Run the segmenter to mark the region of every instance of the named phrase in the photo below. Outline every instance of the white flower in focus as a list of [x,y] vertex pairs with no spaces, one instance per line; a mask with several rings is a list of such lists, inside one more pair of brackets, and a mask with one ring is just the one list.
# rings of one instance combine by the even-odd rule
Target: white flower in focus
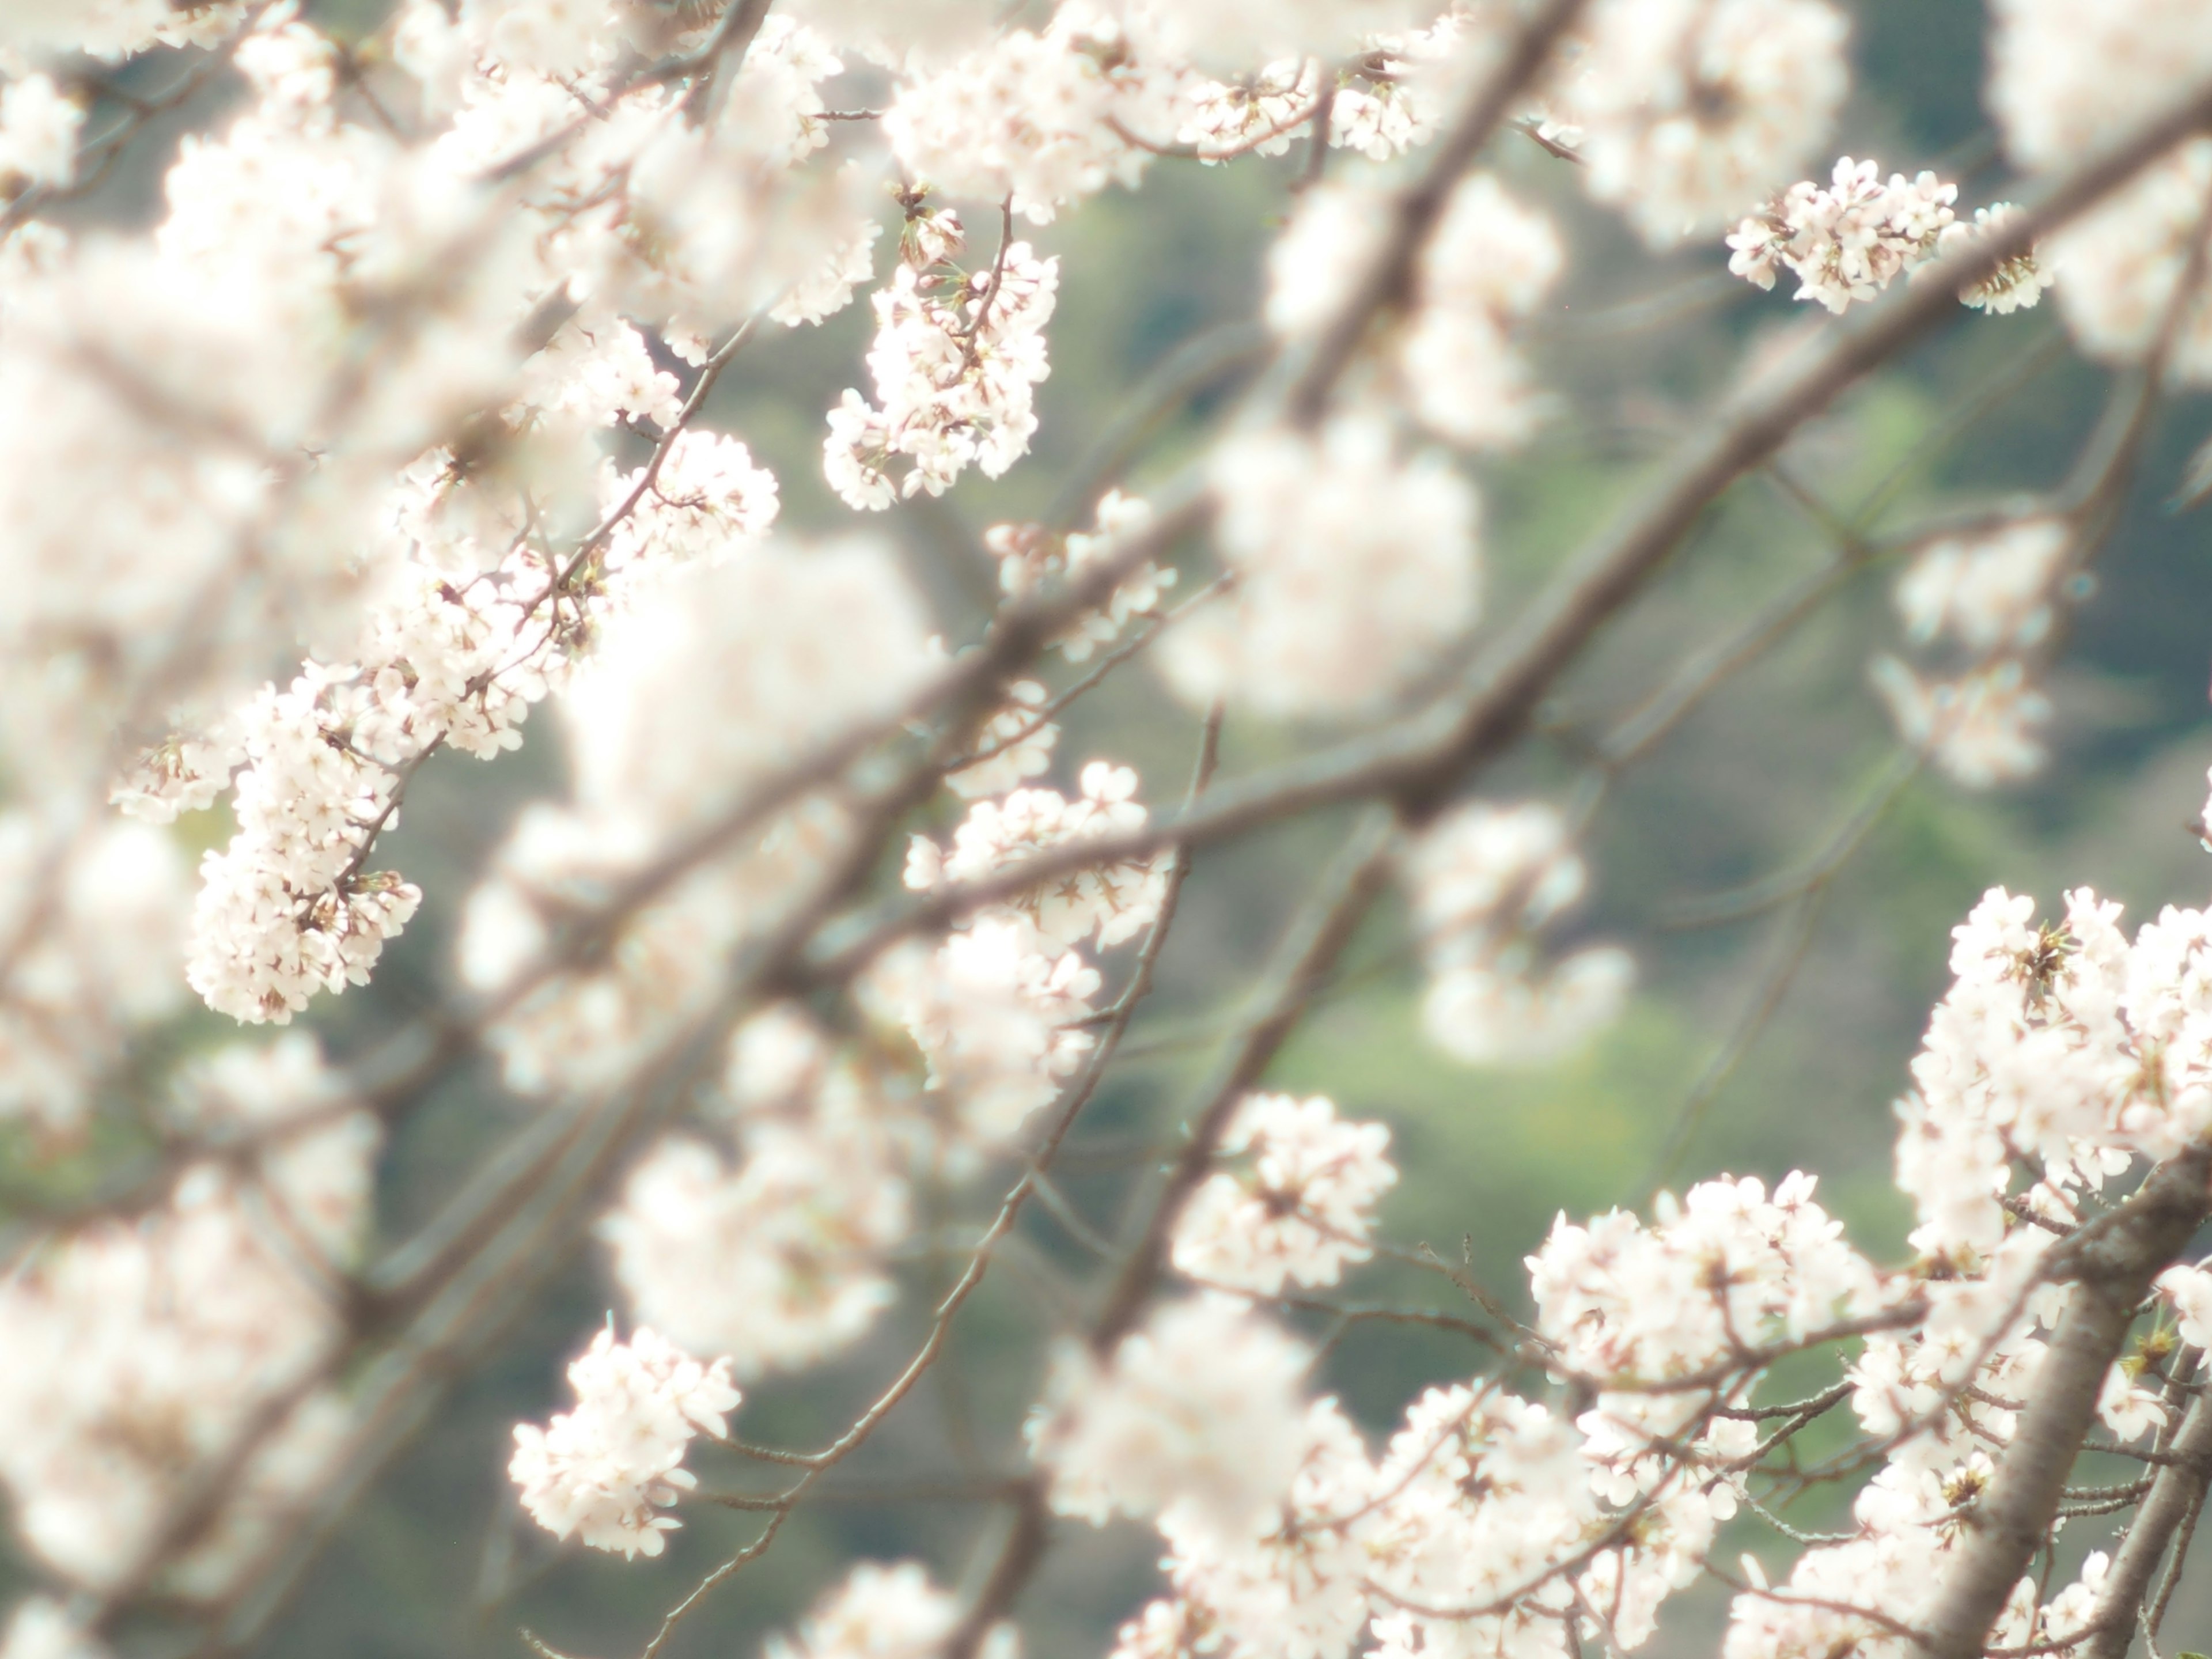
[[1759,213],[1744,220],[1726,240],[1732,251],[1729,270],[1764,289],[1772,288],[1777,264],[1790,269],[1800,280],[1796,299],[1816,301],[1834,314],[1875,298],[1900,273],[1911,272],[1936,257],[1942,237],[1954,228],[1952,205],[1958,188],[1924,171],[1911,179],[1894,173],[1885,185],[1875,161],[1839,159],[1828,187],[1801,180]]
[[779,514],[779,489],[774,474],[755,465],[744,443],[721,434],[689,428],[674,437],[648,483],[643,468],[624,475],[608,466],[601,483],[601,510],[610,513],[635,495],[638,503],[611,533],[607,557],[610,565],[623,566],[649,558],[662,562],[713,558],[739,550],[765,536]]
[[1194,1193],[1175,1224],[1171,1257],[1176,1268],[1207,1285],[1275,1297],[1288,1282],[1309,1287],[1334,1285],[1346,1265],[1368,1260],[1375,1206],[1398,1178],[1387,1154],[1390,1134],[1385,1124],[1340,1121],[1332,1102],[1321,1096],[1301,1101],[1286,1095],[1248,1095],[1223,1136],[1219,1149],[1226,1157],[1250,1156],[1249,1173],[1214,1173]]
[[1115,1514],[1148,1520],[1176,1505],[1189,1522],[1227,1540],[1255,1534],[1287,1495],[1301,1455],[1300,1382],[1310,1352],[1275,1324],[1225,1296],[1202,1296],[1160,1307],[1140,1329],[1122,1339],[1107,1364],[1075,1347],[1063,1350],[1054,1361],[1045,1405],[1024,1428],[1032,1456],[1050,1477],[1053,1509],[1099,1523]]
[[2096,1405],[2100,1419],[2121,1443],[2134,1441],[2153,1430],[2164,1428],[2170,1414],[2158,1391],[2141,1386],[2124,1367],[2116,1364],[2108,1371]]
[[866,360],[877,400],[873,406],[849,388],[830,416],[824,453],[825,477],[855,510],[879,510],[902,496],[941,494],[971,462],[991,478],[1002,476],[1027,449],[1036,426],[1032,389],[1049,374],[1043,328],[1056,304],[1058,258],[1038,259],[1028,242],[1012,242],[989,265],[964,275],[948,262],[960,243],[957,222],[951,214],[915,208],[902,241],[902,262],[871,301],[878,326]]
[[568,1369],[576,1407],[552,1418],[546,1426],[517,1424],[509,1473],[532,1518],[559,1539],[577,1535],[586,1546],[633,1558],[661,1554],[665,1533],[681,1523],[658,1512],[696,1483],[680,1464],[695,1434],[726,1435],[726,1414],[740,1402],[726,1360],[707,1367],[643,1327],[625,1344],[617,1342],[611,1323]]
[[1404,463],[1395,457],[1388,430],[1378,422],[1346,416],[1314,438],[1278,430],[1232,438],[1216,451],[1211,471],[1221,505],[1215,532],[1223,562],[1237,583],[1225,599],[1194,612],[1163,637],[1157,658],[1171,689],[1197,707],[1225,696],[1274,719],[1349,715],[1386,701],[1413,684],[1475,620],[1480,585],[1475,489],[1437,454]]
[[[1380,1485],[1362,1437],[1333,1397],[1313,1401],[1299,1428],[1300,1458],[1277,1524],[1255,1537],[1223,1534],[1186,1505],[1164,1510],[1157,1524],[1170,1552],[1162,1564],[1176,1594],[1176,1604],[1155,1603],[1133,1626],[1124,1626],[1115,1650],[1129,1659],[1182,1635],[1192,1653],[1225,1650],[1241,1659],[1333,1659],[1346,1653],[1370,1613],[1369,1536]],[[1178,1659],[1174,1648],[1154,1648],[1156,1659]]]
[[[1961,303],[2000,316],[2034,307],[2055,280],[2037,246],[2004,259],[1990,274],[1961,291]],[[1938,255],[1947,255],[2000,231],[2021,211],[2012,203],[2000,202],[1976,210],[1972,222],[1958,222],[1946,227],[1938,240]]]

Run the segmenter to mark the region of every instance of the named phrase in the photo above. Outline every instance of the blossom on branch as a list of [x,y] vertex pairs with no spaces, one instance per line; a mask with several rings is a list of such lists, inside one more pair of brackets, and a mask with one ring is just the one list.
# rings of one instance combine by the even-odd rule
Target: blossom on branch
[[690,1440],[701,1432],[720,1438],[727,1433],[726,1414],[740,1403],[725,1359],[706,1366],[643,1327],[625,1343],[617,1342],[611,1322],[566,1371],[577,1400],[574,1410],[553,1416],[545,1427],[517,1424],[509,1473],[528,1514],[556,1538],[579,1537],[586,1546],[626,1556],[659,1556],[665,1547],[665,1534],[681,1523],[660,1512],[696,1484],[696,1476],[680,1466]]

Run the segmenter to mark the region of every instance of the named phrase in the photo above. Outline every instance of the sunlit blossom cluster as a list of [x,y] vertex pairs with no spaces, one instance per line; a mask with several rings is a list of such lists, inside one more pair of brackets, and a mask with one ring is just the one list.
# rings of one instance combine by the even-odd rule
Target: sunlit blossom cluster
[[665,1547],[664,1534],[681,1523],[661,1512],[696,1481],[681,1461],[694,1436],[726,1434],[726,1414],[740,1402],[725,1360],[706,1367],[643,1327],[619,1343],[611,1324],[567,1370],[577,1401],[571,1411],[554,1416],[544,1428],[518,1425],[510,1474],[532,1517],[557,1537],[580,1536],[586,1545],[629,1556],[658,1556]]
[[[1480,633],[1545,550],[1506,544],[1526,529],[1500,462],[1569,404],[1546,380],[1581,191],[1657,249],[1697,240],[1707,264],[1835,314],[2024,230],[2008,203],[1960,217],[1957,185],[1873,161],[1791,183],[1828,143],[1850,83],[1844,12],[1828,0],[1590,0],[1516,82],[1492,83],[1544,8],[1439,0],[795,0],[758,8],[612,0],[404,0],[359,40],[327,33],[298,1],[0,7],[0,1129],[51,1158],[61,1200],[9,1197],[0,1262],[0,1489],[46,1587],[9,1618],[0,1659],[105,1659],[112,1613],[213,1609],[224,1618],[325,1497],[374,1472],[404,1361],[434,1371],[460,1356],[558,1243],[589,1239],[615,1311],[565,1370],[572,1399],[512,1440],[513,1493],[538,1532],[627,1559],[662,1556],[710,1461],[745,1457],[816,1476],[859,1445],[943,1352],[961,1299],[1038,1209],[1112,1271],[1079,1328],[1057,1262],[1029,1263],[1061,1325],[1032,1355],[1042,1373],[1010,1490],[1026,1526],[1051,1516],[1152,1529],[1161,1577],[1115,1638],[1114,1659],[1581,1659],[1651,1643],[1668,1600],[1711,1573],[1731,1588],[1723,1659],[1903,1659],[1991,1534],[1983,1506],[2035,1401],[2074,1359],[2062,1340],[2072,1250],[2212,1139],[2212,920],[2169,906],[2130,936],[2118,905],[2082,887],[2040,920],[2033,901],[1993,888],[1952,935],[1951,983],[1895,1108],[1913,1255],[1880,1267],[1803,1172],[1718,1178],[1581,1219],[1561,1214],[1500,1295],[1383,1230],[1402,1164],[1431,1143],[1335,1085],[1289,1092],[1280,1035],[1349,974],[1323,947],[1361,934],[1357,911],[1287,932],[1290,1006],[1247,1018],[1206,1002],[1233,1062],[1173,1136],[1109,1150],[1159,1204],[1129,1242],[1048,1167],[1133,1036],[1183,883],[1234,834],[1358,799],[1376,805],[1374,856],[1351,886],[1363,903],[1396,874],[1401,968],[1432,1044],[1475,1065],[1559,1059],[1620,1015],[1634,975],[1626,950],[1580,935],[1585,820],[1533,802],[1466,799],[1469,752],[1550,721],[1553,682],[1643,575],[1543,589],[1528,639]],[[945,493],[1004,479],[1049,415],[1048,329],[1087,243],[1080,209],[1177,165],[1249,157],[1285,191],[1239,321],[1237,411],[1171,478],[1145,445],[1189,402],[1055,435],[1102,457],[1048,508],[1008,492],[971,521]],[[1904,743],[1958,784],[2019,779],[2044,761],[2041,687],[2093,551],[2091,507],[2029,504],[1978,527],[1904,541],[1893,597],[1911,656],[1874,669]],[[2175,145],[1958,290],[1996,316],[2053,296],[2085,353],[2212,381],[2211,138]],[[2133,130],[2143,106],[2203,94],[2212,19],[2202,0],[1994,0],[1988,106],[2029,192]],[[841,1565],[769,1659],[1015,1659],[1018,1641],[984,1575],[943,1589],[917,1561]],[[2078,1416],[2129,1454],[2197,1407],[2160,1366],[2212,1347],[2212,1270],[2177,1243],[2122,1311],[2152,1322],[2132,1350],[2093,1356]],[[489,1163],[419,1242],[379,1236],[378,1163],[456,1066],[506,1087],[520,1154]],[[449,904],[453,987],[391,1051],[292,1031],[223,1047],[183,1019],[185,995],[254,1027],[312,1017],[319,999],[368,983],[416,917]],[[745,1386],[889,1347],[902,1294],[927,1284],[931,1322],[886,1394],[821,1453],[749,1447],[729,1432]],[[538,796],[480,825],[487,852],[443,895],[387,845],[428,770],[536,745]],[[51,216],[166,111],[99,76],[143,55],[190,59],[229,100],[176,145],[142,231],[100,210]],[[1771,1571],[1718,1560],[1722,1528],[1771,1516],[1791,1436],[1831,1411],[1856,1425],[1836,1529]],[[1325,1368],[1370,1319],[1424,1325],[1490,1356],[1368,1417],[1326,1391]],[[1200,752],[1183,805],[1095,747],[1079,698],[1146,652],[1172,698],[1146,718]],[[812,327],[854,307],[860,357],[797,435],[763,426],[744,393],[763,337]],[[2107,1617],[2112,1552],[2090,1552],[2069,1580],[2008,1568],[1984,1649],[2071,1654]],[[1425,1274],[1467,1294],[1466,1311],[1359,1298]],[[1281,750],[1262,784],[1215,778],[1224,757]],[[927,558],[904,533],[926,513],[946,544]],[[1647,571],[1711,498],[1681,503]]]

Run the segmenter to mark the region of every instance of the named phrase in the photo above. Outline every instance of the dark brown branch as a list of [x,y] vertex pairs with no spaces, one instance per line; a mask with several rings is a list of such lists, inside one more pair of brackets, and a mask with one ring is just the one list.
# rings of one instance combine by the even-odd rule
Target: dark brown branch
[[2094,1421],[2098,1397],[2153,1279],[2178,1256],[2208,1212],[2207,1176],[2212,1170],[2212,1149],[2199,1146],[2158,1167],[2126,1202],[2073,1239],[2051,1249],[2053,1274],[2075,1280],[2064,1312],[2036,1376],[2036,1386],[1976,1513],[1978,1524],[1964,1539],[1917,1648],[1926,1659],[1980,1659],[1994,1622],[2041,1544],[2062,1499],[2065,1479]]
[[2200,1396],[2191,1406],[2168,1452],[2175,1461],[2160,1470],[2112,1564],[2099,1602],[2097,1616],[2102,1628],[2082,1651],[2081,1659],[2123,1659],[2129,1647],[2134,1612],[2143,1601],[2166,1547],[2190,1514],[2203,1503],[2212,1469],[2212,1396]]

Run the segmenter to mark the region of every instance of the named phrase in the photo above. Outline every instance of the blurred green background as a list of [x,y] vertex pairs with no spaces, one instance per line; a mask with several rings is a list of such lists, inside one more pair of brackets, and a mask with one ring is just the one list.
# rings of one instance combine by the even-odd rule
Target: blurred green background
[[[1404,1178],[1385,1212],[1390,1237],[1461,1256],[1510,1299],[1553,1216],[1643,1201],[1671,1152],[1675,1179],[1810,1168],[1863,1249],[1897,1255],[1906,1214],[1889,1181],[1892,1103],[1944,971],[1948,931],[1990,884],[2039,895],[2085,882],[2145,912],[2203,899],[2212,866],[2190,832],[2212,757],[2212,520],[2165,507],[2212,415],[2202,398],[2165,411],[2050,688],[2057,706],[2051,765],[2031,785],[1978,795],[1925,775],[1904,788],[1807,918],[1787,911],[1700,929],[1671,925],[1689,902],[1811,860],[1878,787],[1895,746],[1865,666],[1899,640],[1886,565],[1863,571],[1778,648],[1717,695],[1600,802],[1587,838],[1595,890],[1571,932],[1630,944],[1642,974],[1631,1013],[1589,1053],[1545,1072],[1458,1067],[1423,1043],[1399,916],[1383,914],[1271,1080],[1392,1124]],[[263,1650],[337,1659],[518,1654],[520,1624],[578,1656],[634,1654],[660,1611],[754,1529],[751,1517],[699,1508],[660,1562],[631,1564],[554,1547],[516,1515],[504,1474],[511,1423],[563,1405],[560,1369],[614,1301],[599,1255],[583,1249],[363,1502]],[[1751,349],[1826,319],[1724,278],[1717,245],[1654,261],[1578,195],[1572,169],[1508,135],[1490,158],[1518,192],[1548,204],[1572,242],[1572,272],[1530,343],[1557,404],[1537,443],[1485,465],[1491,631],[1621,501]],[[1033,457],[998,484],[975,478],[870,526],[896,536],[956,640],[970,634],[992,579],[979,534],[989,523],[1036,515],[1138,387],[1182,343],[1255,314],[1261,251],[1284,211],[1297,155],[1219,168],[1157,162],[1140,196],[1111,192],[1032,237],[1064,262]],[[2057,481],[2098,414],[2110,377],[2063,350],[2051,307],[2001,319],[1966,313],[1801,434],[1786,453],[1790,475],[1847,518],[1881,495],[1870,533]],[[1184,1087],[1338,826],[1286,826],[1201,857],[1157,994],[1071,1150],[1066,1189],[1097,1223],[1109,1224],[1182,1108]],[[968,1482],[1019,1468],[1018,1422],[1040,1372],[1039,1333],[1066,1322],[1093,1259],[1039,1212],[957,1327],[951,1357],[838,1484]],[[1832,555],[1820,526],[1768,477],[1741,484],[1565,690],[1555,719],[1583,728],[1632,707],[1680,659]],[[441,757],[419,780],[390,857],[431,896],[372,987],[323,1006],[313,1021],[342,1053],[445,993],[458,901],[522,800],[560,786],[556,718],[541,714],[523,752],[491,768]],[[1979,104],[1981,8],[1974,0],[1870,0],[1853,6],[1859,79],[1835,152],[1960,169],[1965,209],[2010,194]],[[747,1655],[860,1555],[921,1557],[957,1584],[998,1522],[988,1504],[943,1499],[811,1509],[683,1631],[672,1655]],[[778,471],[790,525],[850,527],[820,480],[821,412],[862,375],[865,303],[817,330],[776,335],[738,361],[708,410]],[[1047,1659],[1097,1654],[1150,1579],[1149,1534],[1069,1527],[1023,1611],[1030,1654]],[[907,1273],[915,1296],[841,1364],[752,1390],[739,1423],[750,1439],[806,1447],[832,1436],[910,1352],[952,1259],[921,1257]],[[472,1078],[409,1121],[388,1151],[384,1224],[403,1237],[525,1113]],[[1136,665],[1066,722],[1056,778],[1102,754],[1137,765],[1155,802],[1181,792],[1197,726]],[[1421,1386],[1469,1371],[1482,1356],[1454,1338],[1376,1326],[1333,1355],[1325,1381],[1377,1433]],[[1566,744],[1536,739],[1480,781],[1480,794],[1565,799],[1576,771]],[[1172,473],[1237,389],[1231,376],[1150,434],[1134,465],[1139,482]],[[1686,1595],[1647,1651],[1668,1657],[1713,1651],[1721,1601]],[[1319,735],[1231,721],[1224,753],[1231,774],[1282,757]],[[1451,1287],[1410,1269],[1375,1267],[1348,1286],[1358,1297],[1450,1305]],[[156,201],[153,164],[119,175],[97,216],[143,216]],[[2167,1627],[2185,1644],[2212,1621],[2203,1589]],[[970,1188],[932,1201],[951,1220],[975,1216],[988,1194]],[[1795,969],[1752,1041],[1742,1036],[1785,962]],[[728,1491],[751,1476],[707,1457],[702,1478]],[[335,25],[363,27],[380,6],[323,7]],[[200,1016],[184,1041],[229,1036]]]

